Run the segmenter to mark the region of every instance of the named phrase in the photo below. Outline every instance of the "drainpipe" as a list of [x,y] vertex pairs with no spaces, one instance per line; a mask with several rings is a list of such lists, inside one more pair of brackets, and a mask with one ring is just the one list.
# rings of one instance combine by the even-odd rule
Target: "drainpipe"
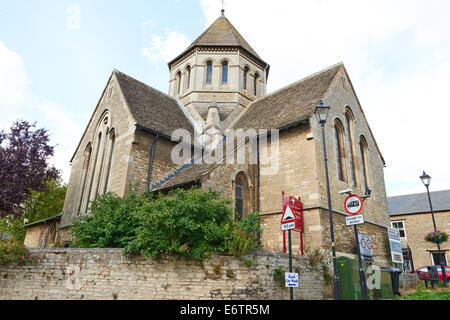
[[264,70],[264,96],[268,95],[267,94],[267,69],[269,66],[267,63]]
[[[257,213],[259,217],[260,218],[260,160],[259,141],[259,137],[258,135],[256,139],[257,147],[257,173],[256,171],[257,177],[256,181],[257,189]],[[258,218],[258,223],[259,225],[257,237],[258,237],[258,241],[260,244],[260,219],[259,220]]]
[[156,142],[157,142],[159,138],[159,134],[157,134],[154,141],[152,145],[150,161],[149,168],[148,180],[147,191],[149,193],[151,188],[151,184],[152,170],[154,157]]

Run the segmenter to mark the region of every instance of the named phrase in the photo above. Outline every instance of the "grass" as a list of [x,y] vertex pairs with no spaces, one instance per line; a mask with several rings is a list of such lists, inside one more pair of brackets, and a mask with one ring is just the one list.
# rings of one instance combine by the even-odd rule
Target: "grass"
[[394,299],[397,300],[450,300],[450,288],[445,288],[442,283],[436,284],[434,290],[429,283],[429,288],[425,288],[424,282],[418,285],[416,290],[410,293],[405,293],[401,296]]

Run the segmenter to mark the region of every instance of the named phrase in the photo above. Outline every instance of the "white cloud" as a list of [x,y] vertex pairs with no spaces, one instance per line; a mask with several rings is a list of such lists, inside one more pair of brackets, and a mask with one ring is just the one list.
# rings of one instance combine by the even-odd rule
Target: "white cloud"
[[66,12],[68,15],[68,17],[66,21],[66,25],[69,30],[75,30],[80,29],[81,17],[81,9],[79,6],[75,5],[71,5],[67,7]]
[[[450,10],[450,2],[445,0],[424,1],[386,0],[373,1],[365,0],[320,0],[314,1],[228,0],[225,7],[227,17],[262,58],[271,65],[267,91],[273,91],[340,61],[344,62],[380,148],[387,162],[385,177],[389,195],[410,192],[424,192],[423,186],[418,178],[424,169],[433,177],[432,190],[450,189],[450,171],[448,164],[450,149],[444,145],[450,136],[446,127],[446,119],[450,118],[450,104],[447,99],[450,70],[450,21],[446,15]],[[221,1],[199,0],[209,26],[220,15]]]
[[[151,62],[168,62],[179,54],[187,48],[191,44],[187,37],[183,34],[177,31],[172,31],[165,27],[164,35],[160,36],[153,33],[150,36],[151,39],[148,47],[143,48],[142,52],[143,56],[147,57]],[[154,23],[150,20],[151,21],[146,22],[144,26],[145,27],[151,26]]]
[[25,68],[25,63],[20,55],[10,50],[0,41],[0,115],[0,130],[8,130],[12,123],[19,119],[28,120],[30,123],[37,122],[37,127],[48,129],[50,136],[50,144],[55,146],[55,155],[49,160],[50,164],[63,171],[63,179],[67,182],[70,176],[70,160],[83,131],[83,127],[78,124],[84,122],[79,120],[81,116],[69,111],[61,105],[56,102],[35,95],[31,92],[30,87],[31,82]]
[[27,98],[28,92],[27,93],[28,87],[30,81],[25,71],[25,65],[23,60],[19,54],[11,51],[0,41],[0,109],[2,109],[2,117],[0,117],[0,126],[9,124],[16,118],[18,109],[24,102]]

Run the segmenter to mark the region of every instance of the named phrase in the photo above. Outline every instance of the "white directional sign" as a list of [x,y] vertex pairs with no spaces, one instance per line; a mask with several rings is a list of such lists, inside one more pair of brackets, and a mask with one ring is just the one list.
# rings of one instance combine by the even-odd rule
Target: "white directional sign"
[[294,230],[296,226],[296,223],[294,222],[288,222],[290,223],[285,223],[281,225],[281,230],[283,231]]
[[285,286],[288,287],[292,288],[294,287],[298,288],[299,286],[298,273],[285,273]]
[[398,230],[390,228],[387,228],[389,240],[391,254],[392,260],[395,263],[403,263],[403,256],[402,245],[400,241],[400,238]]
[[350,216],[346,217],[346,225],[348,226],[364,224],[364,219],[363,215],[353,215],[355,216]]

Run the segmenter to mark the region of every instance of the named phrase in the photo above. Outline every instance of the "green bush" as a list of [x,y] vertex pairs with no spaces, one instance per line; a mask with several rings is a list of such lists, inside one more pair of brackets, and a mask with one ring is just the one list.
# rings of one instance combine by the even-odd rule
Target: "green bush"
[[82,248],[122,248],[135,238],[137,229],[139,225],[139,220],[135,212],[149,200],[145,196],[141,196],[131,192],[128,196],[121,198],[111,193],[99,197],[91,203],[89,215],[84,215],[74,220],[74,225],[72,229],[72,241],[71,246]]
[[179,254],[185,257],[200,260],[207,257],[213,252],[231,253],[241,255],[259,247],[254,234],[258,227],[256,218],[250,214],[248,219],[237,222],[233,221],[233,211],[230,207],[228,201],[220,200],[220,193],[211,191],[206,193],[199,190],[186,190],[178,189],[167,195],[139,195],[133,192],[123,198],[110,194],[98,198],[91,204],[90,215],[84,216],[75,221],[72,231],[73,239],[72,246],[90,248],[124,248],[124,254],[140,254],[146,257],[160,257],[165,254]]

